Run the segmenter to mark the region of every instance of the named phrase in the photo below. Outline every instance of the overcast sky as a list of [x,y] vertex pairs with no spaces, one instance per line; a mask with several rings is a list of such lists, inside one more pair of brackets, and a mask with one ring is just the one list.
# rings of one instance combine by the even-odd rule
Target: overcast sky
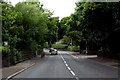
[[[55,12],[52,14],[57,17],[57,16],[61,18],[60,19],[64,17],[68,16],[72,13],[74,12],[75,4],[75,2],[79,1],[77,0],[38,0],[45,6],[43,7],[51,11],[51,12]],[[12,3],[14,5],[19,2],[24,1],[22,0],[10,0]]]

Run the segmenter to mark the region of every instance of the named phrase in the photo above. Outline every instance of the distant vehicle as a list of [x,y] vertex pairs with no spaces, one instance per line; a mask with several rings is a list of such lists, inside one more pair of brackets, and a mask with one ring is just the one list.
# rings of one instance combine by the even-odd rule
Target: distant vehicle
[[50,47],[49,51],[51,55],[57,55],[58,53],[57,49],[51,48]]

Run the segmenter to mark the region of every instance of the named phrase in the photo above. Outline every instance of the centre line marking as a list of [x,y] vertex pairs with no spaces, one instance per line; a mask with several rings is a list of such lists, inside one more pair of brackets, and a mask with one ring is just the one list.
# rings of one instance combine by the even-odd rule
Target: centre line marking
[[68,68],[68,64],[64,64],[67,66]]
[[63,62],[66,64],[66,61]]
[[73,71],[69,71],[74,75],[75,77],[75,73]]
[[76,80],[80,80],[79,79],[71,69],[68,65],[67,63],[61,54],[60,55],[65,65],[72,75],[74,76]]
[[68,66],[67,68],[71,71],[70,67]]

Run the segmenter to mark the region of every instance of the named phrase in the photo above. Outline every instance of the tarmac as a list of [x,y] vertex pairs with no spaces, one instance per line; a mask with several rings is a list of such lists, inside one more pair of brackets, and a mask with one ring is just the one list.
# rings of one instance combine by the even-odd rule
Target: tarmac
[[[4,78],[1,80],[5,80],[4,79],[7,80],[8,80],[14,76],[22,72],[35,65],[37,61],[40,61],[42,59],[41,56],[39,56],[30,60],[25,61],[17,64],[13,66],[7,67],[5,67],[1,69],[0,70],[2,70],[2,78]],[[103,64],[104,65],[110,66],[115,68],[119,68],[119,61],[111,59],[109,59],[99,58],[94,55],[93,54],[93,58],[92,55],[81,55],[75,54],[77,55],[73,55],[73,57],[80,58],[84,58],[91,59],[98,62]]]
[[96,62],[99,62],[101,64],[112,67],[118,69],[120,69],[120,61],[118,60],[107,58],[97,57],[97,55],[86,55],[77,53],[77,55],[74,51],[73,53],[71,53],[73,57],[77,58],[88,59],[92,60]]
[[41,56],[37,56],[39,57],[36,57],[30,60],[24,61],[12,66],[8,67],[6,67],[2,68],[2,80],[7,80],[20,73],[26,70],[36,64],[36,62],[42,59]]

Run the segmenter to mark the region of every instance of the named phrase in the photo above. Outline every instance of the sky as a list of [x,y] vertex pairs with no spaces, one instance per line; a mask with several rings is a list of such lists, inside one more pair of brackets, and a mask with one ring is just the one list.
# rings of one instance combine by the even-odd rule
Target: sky
[[[74,11],[75,6],[75,2],[79,1],[77,0],[39,0],[44,6],[43,7],[51,11],[52,13],[53,11],[53,16],[58,17],[61,19],[62,18],[67,16],[71,16],[69,15],[72,14]],[[24,0],[10,0],[12,3],[14,5],[19,2],[20,2]]]

